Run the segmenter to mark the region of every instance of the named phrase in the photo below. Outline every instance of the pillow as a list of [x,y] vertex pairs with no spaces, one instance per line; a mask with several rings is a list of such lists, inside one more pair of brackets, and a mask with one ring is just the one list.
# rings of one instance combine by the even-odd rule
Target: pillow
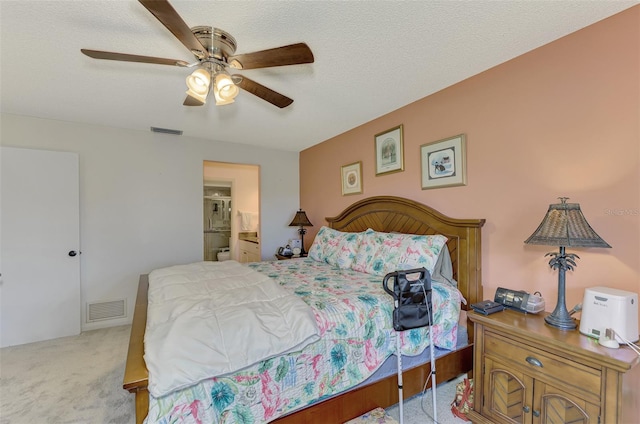
[[447,284],[453,287],[457,288],[458,284],[456,280],[453,277],[453,267],[450,254],[448,248],[443,248],[441,250],[436,263],[433,271],[431,274],[432,281],[436,281],[443,284]]
[[308,256],[314,260],[324,262],[342,269],[347,269],[351,268],[361,241],[363,233],[356,233],[342,232],[323,226],[316,236],[309,251]]
[[317,233],[311,246],[308,252],[308,257],[313,259],[317,261],[324,262],[324,248],[335,235],[331,234],[332,229],[325,226],[322,226],[318,233]]
[[356,271],[382,276],[394,271],[424,267],[432,274],[439,254],[448,239],[441,235],[416,235],[378,232],[368,229],[364,234],[352,268]]

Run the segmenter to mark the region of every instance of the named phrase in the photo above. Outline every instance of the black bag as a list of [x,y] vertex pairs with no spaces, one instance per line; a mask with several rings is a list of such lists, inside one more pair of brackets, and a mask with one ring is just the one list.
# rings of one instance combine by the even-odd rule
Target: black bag
[[[393,272],[386,275],[383,280],[383,287],[385,291],[395,298],[395,307],[393,313],[393,326],[396,331],[402,331],[415,328],[430,326],[433,320],[432,309],[432,295],[431,278],[429,273],[424,267],[415,269]],[[389,289],[388,282],[390,279],[394,279],[393,286],[393,290]]]

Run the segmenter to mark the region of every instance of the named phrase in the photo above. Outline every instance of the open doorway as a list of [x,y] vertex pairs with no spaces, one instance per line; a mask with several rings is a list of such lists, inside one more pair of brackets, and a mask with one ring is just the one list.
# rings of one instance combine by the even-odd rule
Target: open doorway
[[205,261],[221,261],[230,259],[231,234],[231,210],[232,208],[231,183],[226,181],[211,181],[204,184],[203,198],[204,234],[204,250],[203,255]]
[[241,250],[244,243],[249,239],[255,249],[260,252],[260,196],[259,189],[260,185],[259,174],[260,169],[258,165],[239,164],[209,161],[203,161],[203,260],[233,259],[238,261],[245,255]]

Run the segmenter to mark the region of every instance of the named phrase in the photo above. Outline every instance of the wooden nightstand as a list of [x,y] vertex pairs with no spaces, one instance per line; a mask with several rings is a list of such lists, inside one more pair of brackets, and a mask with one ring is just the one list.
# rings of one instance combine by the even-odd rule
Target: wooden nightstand
[[506,310],[486,316],[471,311],[468,316],[474,322],[474,408],[468,416],[475,423],[590,423],[636,423],[640,416],[640,357],[629,348],[611,349],[600,346],[596,341],[580,334],[578,330],[565,331],[546,325],[543,319],[546,313],[535,315]]

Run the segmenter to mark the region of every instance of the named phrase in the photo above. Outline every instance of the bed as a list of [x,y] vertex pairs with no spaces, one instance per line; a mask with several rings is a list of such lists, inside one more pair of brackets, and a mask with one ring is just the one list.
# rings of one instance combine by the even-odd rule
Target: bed
[[[458,288],[468,303],[461,308],[467,309],[469,304],[482,300],[480,244],[481,240],[480,232],[484,219],[455,219],[447,217],[429,207],[407,199],[388,196],[381,196],[360,200],[335,217],[326,218],[329,228],[343,232],[361,233],[369,229],[381,232],[392,233],[431,235],[440,234],[447,237],[446,247],[450,255],[454,278],[458,281]],[[366,382],[337,395],[324,397],[316,402],[275,419],[274,423],[309,423],[344,422],[378,406],[384,407],[397,403],[398,397],[395,374],[371,383]],[[148,373],[144,359],[144,335],[147,318],[147,305],[148,275],[141,275],[139,284],[124,379],[124,388],[135,394],[136,422],[141,424],[149,411]],[[438,382],[445,381],[472,370],[473,327],[467,323],[467,335],[470,343],[463,347],[448,352],[437,359]],[[430,363],[422,363],[404,372],[404,396],[408,397],[418,393],[422,390],[430,370]],[[466,324],[466,316],[460,320]]]

